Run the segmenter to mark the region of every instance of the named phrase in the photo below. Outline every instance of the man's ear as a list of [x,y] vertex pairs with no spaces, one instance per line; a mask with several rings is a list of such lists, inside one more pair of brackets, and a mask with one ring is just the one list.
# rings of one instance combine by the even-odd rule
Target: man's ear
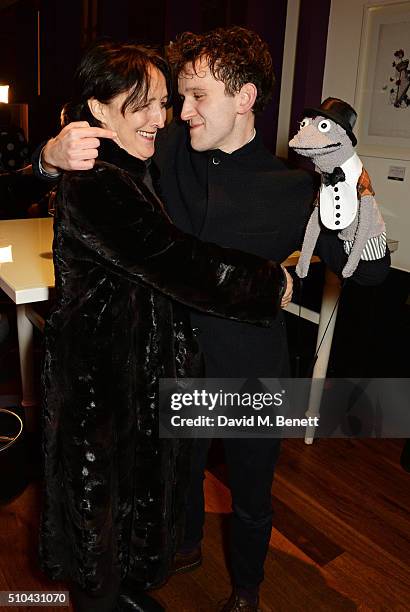
[[105,105],[96,99],[94,98],[90,98],[87,102],[90,111],[94,118],[97,119],[102,125],[105,121]]
[[238,110],[239,114],[245,114],[253,108],[257,95],[257,90],[256,86],[252,83],[247,83],[243,85],[239,93],[238,99],[239,101],[239,106]]

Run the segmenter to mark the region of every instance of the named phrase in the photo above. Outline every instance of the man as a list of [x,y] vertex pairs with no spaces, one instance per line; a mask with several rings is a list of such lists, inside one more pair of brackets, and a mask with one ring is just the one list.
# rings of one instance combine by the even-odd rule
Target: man
[[[265,149],[255,127],[255,113],[262,111],[270,99],[274,82],[271,58],[266,44],[253,32],[237,27],[196,35],[186,32],[170,48],[170,59],[178,76],[178,89],[183,102],[181,118],[188,126],[172,123],[164,134],[159,134],[155,160],[160,170],[159,189],[172,219],[180,228],[204,239],[281,261],[300,246],[314,194],[313,181],[307,173],[289,170]],[[224,443],[233,511],[230,539],[230,560],[234,590],[223,611],[256,611],[258,607],[258,588],[263,579],[263,567],[268,549],[272,522],[271,486],[279,449],[279,439],[226,439]],[[204,357],[207,377],[243,377],[249,378],[289,376],[286,332],[282,312],[269,330],[193,313],[192,319]],[[188,497],[185,542],[176,559],[175,572],[193,570],[201,564],[201,544],[204,515],[203,477],[210,440],[196,440],[192,459],[192,481]],[[111,137],[110,133],[72,124],[45,145],[42,156],[43,172],[52,172],[59,168],[84,169],[91,167],[98,152],[97,135]],[[346,260],[341,242],[333,236],[325,236],[318,248],[319,254],[338,273]],[[363,269],[362,262],[356,275],[365,278],[372,269]]]

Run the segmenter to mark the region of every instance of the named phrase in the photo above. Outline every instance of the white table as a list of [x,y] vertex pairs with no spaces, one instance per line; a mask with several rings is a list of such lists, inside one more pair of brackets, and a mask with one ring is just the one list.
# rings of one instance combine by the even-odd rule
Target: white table
[[0,288],[16,303],[19,352],[22,387],[22,404],[25,409],[27,431],[33,430],[35,426],[33,410],[29,410],[38,403],[35,397],[33,379],[33,325],[42,328],[44,322],[31,307],[32,303],[49,300],[49,289],[54,287],[54,272],[52,258],[53,218],[44,219],[29,219],[0,221]]

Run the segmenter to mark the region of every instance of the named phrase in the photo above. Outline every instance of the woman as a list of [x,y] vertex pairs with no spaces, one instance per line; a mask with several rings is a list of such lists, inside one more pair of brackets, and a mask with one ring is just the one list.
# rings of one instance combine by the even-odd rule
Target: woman
[[161,377],[195,376],[199,373],[196,345],[185,314],[178,302],[216,315],[266,324],[278,308],[286,282],[280,266],[253,256],[208,245],[176,229],[168,219],[152,187],[147,161],[153,155],[157,131],[165,125],[168,71],[165,61],[153,51],[135,45],[96,44],[84,57],[77,72],[75,100],[65,108],[65,122],[82,119],[117,132],[116,142],[106,141],[101,145],[99,159],[92,170],[63,175],[56,197],[54,252],[57,304],[47,323],[45,361],[43,377],[45,396],[44,429],[45,471],[45,500],[41,533],[41,556],[43,569],[54,579],[70,580],[77,588],[78,608],[91,612],[117,609],[156,610],[155,601],[135,591],[160,584],[168,575],[179,536],[188,449],[184,441],[159,440],[157,433],[158,382]]

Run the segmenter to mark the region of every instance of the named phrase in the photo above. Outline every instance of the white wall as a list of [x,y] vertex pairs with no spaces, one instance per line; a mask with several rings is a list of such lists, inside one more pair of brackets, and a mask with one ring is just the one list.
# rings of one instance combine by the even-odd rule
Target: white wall
[[[392,4],[395,0],[375,0],[371,3],[367,0],[332,0],[329,25],[326,59],[322,99],[329,96],[342,98],[354,107],[364,7],[368,6]],[[398,251],[392,255],[392,266],[398,268],[410,271],[410,161],[394,160],[373,157],[361,156],[364,165],[369,173],[376,193],[376,197],[386,222],[388,237],[399,241]],[[403,182],[387,180],[388,170],[390,165],[406,167],[405,179]],[[406,50],[406,58],[410,52],[410,49]]]

